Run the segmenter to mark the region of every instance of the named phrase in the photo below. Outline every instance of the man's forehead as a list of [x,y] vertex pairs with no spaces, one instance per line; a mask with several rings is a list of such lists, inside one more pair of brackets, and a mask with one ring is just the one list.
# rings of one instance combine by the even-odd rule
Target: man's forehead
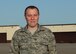
[[38,15],[38,13],[37,9],[29,9],[25,12],[28,13],[32,14],[30,13],[34,14],[32,13],[37,13]]
[[30,10],[38,10],[35,8],[28,8],[27,11]]

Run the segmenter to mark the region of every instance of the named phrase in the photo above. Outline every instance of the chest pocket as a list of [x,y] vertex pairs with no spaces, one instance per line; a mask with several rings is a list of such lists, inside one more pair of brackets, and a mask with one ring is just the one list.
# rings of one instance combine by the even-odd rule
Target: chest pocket
[[31,38],[32,43],[39,43],[41,45],[48,45],[48,41],[49,39],[47,35],[45,34],[37,34],[34,36],[32,36],[32,40]]
[[48,38],[46,37],[42,37],[41,40],[40,44],[44,45],[48,45],[49,41],[48,43]]
[[22,36],[20,41],[19,44],[21,51],[22,49],[25,50],[23,49],[28,50],[29,44],[29,37],[23,36]]

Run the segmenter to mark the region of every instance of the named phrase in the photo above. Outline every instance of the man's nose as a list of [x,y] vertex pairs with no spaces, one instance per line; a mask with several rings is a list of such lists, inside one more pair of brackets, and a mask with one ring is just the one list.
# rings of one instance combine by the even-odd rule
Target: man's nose
[[34,20],[34,17],[32,15],[31,20]]

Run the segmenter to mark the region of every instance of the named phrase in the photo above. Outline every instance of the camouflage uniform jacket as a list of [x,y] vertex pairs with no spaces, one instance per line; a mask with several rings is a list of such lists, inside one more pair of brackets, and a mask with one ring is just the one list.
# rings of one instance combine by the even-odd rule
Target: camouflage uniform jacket
[[11,54],[56,54],[56,50],[55,47],[56,47],[55,43],[55,39],[53,33],[48,29],[44,27],[40,26],[39,26],[38,30],[32,35],[26,28],[22,28],[18,30],[15,32],[11,42],[11,48],[12,46]]

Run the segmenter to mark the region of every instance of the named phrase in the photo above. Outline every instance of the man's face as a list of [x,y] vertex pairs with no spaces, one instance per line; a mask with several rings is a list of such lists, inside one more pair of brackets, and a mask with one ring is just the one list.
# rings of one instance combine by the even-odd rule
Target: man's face
[[26,14],[26,18],[28,26],[35,27],[38,23],[39,15],[37,9],[29,9],[31,8],[27,9]]

